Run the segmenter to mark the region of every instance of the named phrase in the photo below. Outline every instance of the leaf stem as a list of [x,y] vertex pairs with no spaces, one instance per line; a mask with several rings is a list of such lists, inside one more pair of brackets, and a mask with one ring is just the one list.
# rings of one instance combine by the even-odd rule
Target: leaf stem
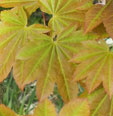
[[46,26],[46,21],[45,14],[46,13],[42,12],[43,20],[44,26]]

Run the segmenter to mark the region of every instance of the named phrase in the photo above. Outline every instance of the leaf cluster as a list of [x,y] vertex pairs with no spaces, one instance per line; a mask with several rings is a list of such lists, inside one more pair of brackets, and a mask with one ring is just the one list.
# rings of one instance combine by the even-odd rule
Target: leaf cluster
[[[0,0],[0,6],[6,8],[0,14],[0,81],[1,82],[7,77],[13,67],[13,75],[16,82],[18,86],[21,90],[24,90],[25,85],[35,81],[37,82],[36,87],[36,94],[38,98],[39,102],[33,114],[28,116],[95,116],[113,116],[113,49],[112,44],[107,44],[105,38],[113,38],[113,22],[112,24],[113,16],[113,0],[102,0],[97,2],[90,0]],[[58,90],[64,102],[64,106],[58,114],[53,104],[47,99],[49,95],[53,92],[55,84],[57,84]],[[43,18],[43,24],[29,24],[29,18],[39,7],[41,11]],[[7,107],[1,104],[0,107],[0,116],[20,116]],[[51,17],[47,25],[46,21],[46,17],[44,13],[51,15]],[[84,92],[81,94],[79,94],[80,89],[78,85],[80,85],[84,88]]]

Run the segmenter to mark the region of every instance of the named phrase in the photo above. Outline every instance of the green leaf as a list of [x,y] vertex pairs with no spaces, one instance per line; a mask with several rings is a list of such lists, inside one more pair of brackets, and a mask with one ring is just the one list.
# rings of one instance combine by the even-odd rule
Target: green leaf
[[87,100],[81,99],[74,99],[76,100],[72,100],[72,101],[65,105],[64,106],[61,110],[60,114],[58,115],[61,116],[89,116],[90,114],[89,105]]

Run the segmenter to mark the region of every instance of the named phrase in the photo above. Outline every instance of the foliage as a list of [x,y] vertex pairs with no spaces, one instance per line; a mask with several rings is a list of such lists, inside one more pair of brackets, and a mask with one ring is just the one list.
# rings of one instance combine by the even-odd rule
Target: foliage
[[[6,94],[2,96],[3,100],[3,104],[0,105],[0,116],[5,116],[9,115],[14,116],[18,116],[22,115],[29,116],[97,116],[113,116],[113,50],[113,46],[106,43],[107,38],[113,38],[113,22],[112,24],[113,16],[112,14],[113,10],[113,0],[103,0],[100,2],[89,0],[0,0],[1,13],[0,14],[0,78],[0,82],[4,82],[9,73],[8,83],[8,87],[6,87]],[[20,106],[19,111],[17,111],[18,107],[12,107],[13,102],[12,101],[14,97],[15,102],[21,94],[23,97],[22,102],[18,102]],[[36,108],[33,107],[33,114],[29,114],[30,103],[34,101],[37,102]],[[29,87],[26,86],[31,83],[37,83],[33,90],[29,91]],[[61,101],[60,107],[58,107],[59,102],[56,99],[56,102],[52,101],[54,94],[56,95],[57,99]],[[28,96],[31,100],[26,101],[26,95],[30,92],[32,93]],[[23,111],[23,108],[27,101],[28,106]],[[14,81],[13,85],[18,85],[18,87],[12,86],[12,89],[9,88]],[[15,92],[19,96],[13,96]],[[10,98],[8,94],[12,93]],[[36,17],[36,12],[38,13]],[[24,93],[22,94],[22,90]]]

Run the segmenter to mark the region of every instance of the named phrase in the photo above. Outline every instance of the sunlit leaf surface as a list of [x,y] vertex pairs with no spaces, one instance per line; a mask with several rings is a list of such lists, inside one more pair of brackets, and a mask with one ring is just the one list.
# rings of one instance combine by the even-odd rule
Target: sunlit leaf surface
[[40,103],[39,102],[35,110],[34,109],[34,113],[33,116],[57,116],[56,110],[54,104],[50,103],[52,102],[50,101],[46,99],[47,100],[45,100]]
[[0,0],[0,6],[4,7],[9,8],[20,6],[24,6],[24,7],[29,15],[33,13],[39,6],[38,4],[38,0]]
[[113,116],[113,96],[112,99],[109,99],[109,97],[105,92],[103,88],[98,88],[100,89],[95,90],[92,94],[88,96],[89,106],[90,106],[91,114],[90,116]]
[[1,14],[1,18],[0,27],[3,27],[1,28],[0,29],[0,81],[4,80],[6,78],[12,67],[14,62],[15,62],[15,56],[19,49],[24,46],[24,44],[28,41],[32,40],[32,38],[30,37],[32,34],[36,34],[49,32],[49,30],[48,28],[43,26],[39,24],[35,24],[30,26],[27,26],[27,17],[26,12],[22,9],[24,8],[14,8],[14,9],[6,11],[2,11]]
[[96,27],[101,23],[102,23],[103,13],[107,11],[106,10],[111,2],[112,2],[112,0],[108,0],[106,4],[105,5],[97,4],[90,8],[86,14],[85,21],[85,25],[84,30],[85,28],[85,33],[89,32]]
[[19,59],[23,61],[27,61],[21,66],[20,67],[20,63],[18,60],[14,68],[14,73],[16,81],[20,87],[21,88],[23,88],[25,85],[34,80],[38,80],[37,85],[37,94],[40,99],[41,99],[46,96],[48,96],[53,89],[55,81],[57,83],[59,91],[62,96],[64,100],[64,101],[68,101],[75,97],[77,92],[76,88],[77,89],[76,83],[73,83],[72,78],[73,70],[75,66],[72,63],[68,62],[75,52],[76,53],[78,50],[79,45],[80,47],[80,43],[78,42],[89,39],[92,39],[96,36],[88,36],[91,34],[85,35],[84,36],[82,31],[75,31],[74,27],[69,27],[67,28],[59,34],[53,38],[49,36],[45,35],[40,35],[33,37],[36,39],[32,39],[35,41],[29,43],[22,49],[21,50],[17,56],[17,59]]
[[58,115],[61,116],[90,116],[90,112],[88,102],[87,100],[76,99],[72,101],[65,105],[64,106],[61,110],[60,114]]
[[58,32],[64,28],[64,27],[68,26],[72,23],[79,23],[83,22],[84,18],[84,11],[81,11],[77,10],[77,6],[78,0],[39,0],[40,6],[40,7],[42,11],[52,15],[52,17],[49,22],[49,26],[52,27],[53,30]]
[[112,48],[109,48],[107,44],[104,42],[100,41],[100,44],[99,42],[91,41],[87,41],[89,42],[84,42],[83,45],[84,46],[83,50],[81,50],[73,60],[74,61],[80,63],[77,67],[76,72],[75,70],[74,77],[76,81],[78,81],[82,79],[86,78],[86,83],[88,91],[91,92],[96,88],[97,88],[102,82],[104,87],[106,92],[107,92],[110,97],[113,95],[113,63],[113,53]]

